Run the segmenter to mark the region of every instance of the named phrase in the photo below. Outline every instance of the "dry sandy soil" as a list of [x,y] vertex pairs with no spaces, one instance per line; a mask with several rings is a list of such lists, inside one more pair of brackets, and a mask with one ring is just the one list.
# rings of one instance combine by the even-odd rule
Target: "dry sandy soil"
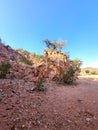
[[98,130],[98,79],[93,80],[93,78],[87,78],[79,77],[76,84],[72,85],[58,85],[53,82],[49,83],[45,85],[47,89],[46,90],[45,92],[41,92],[33,91],[34,84],[26,82],[22,80],[7,80],[9,79],[0,80],[0,130]]

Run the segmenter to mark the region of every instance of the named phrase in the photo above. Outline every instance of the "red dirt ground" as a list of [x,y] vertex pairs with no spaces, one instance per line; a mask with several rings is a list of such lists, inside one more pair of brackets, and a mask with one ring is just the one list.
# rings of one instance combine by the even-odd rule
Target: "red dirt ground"
[[10,80],[6,79],[4,80],[0,80],[0,130],[98,130],[98,80],[94,81],[91,79],[85,78],[81,78],[77,80],[77,84],[71,85],[58,85],[52,82],[53,83],[48,83],[44,86],[47,88],[45,92],[37,92],[32,89],[35,86],[31,83],[27,83],[22,80]]

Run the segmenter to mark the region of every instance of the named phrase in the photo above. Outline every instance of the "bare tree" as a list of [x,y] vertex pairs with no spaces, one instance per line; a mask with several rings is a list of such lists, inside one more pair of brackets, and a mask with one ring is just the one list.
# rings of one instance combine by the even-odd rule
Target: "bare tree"
[[52,44],[51,42],[49,39],[45,39],[44,41],[47,47],[47,48],[55,50],[56,48],[56,47],[53,42]]

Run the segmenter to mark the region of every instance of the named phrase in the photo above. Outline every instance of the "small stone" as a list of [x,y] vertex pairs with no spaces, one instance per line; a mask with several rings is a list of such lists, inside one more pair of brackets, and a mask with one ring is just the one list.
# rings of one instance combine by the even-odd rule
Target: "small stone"
[[91,121],[91,118],[86,118],[86,121],[89,122]]
[[93,119],[96,120],[96,117],[94,115]]
[[38,121],[39,124],[42,122]]
[[47,128],[46,124],[44,127],[45,128]]
[[80,99],[76,100],[80,103],[83,103],[83,100]]
[[24,128],[25,126],[26,125],[22,125],[21,128]]
[[2,88],[1,90],[0,88],[0,92],[3,92]]
[[67,121],[68,123],[72,123],[72,121],[68,119]]

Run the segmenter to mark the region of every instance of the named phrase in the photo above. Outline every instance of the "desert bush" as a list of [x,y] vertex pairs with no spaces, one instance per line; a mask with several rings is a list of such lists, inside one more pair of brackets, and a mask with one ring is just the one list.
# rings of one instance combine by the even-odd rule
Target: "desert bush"
[[45,79],[41,76],[39,76],[37,81],[36,84],[36,89],[39,91],[44,91],[45,90],[44,85]]
[[73,82],[74,80],[75,82],[75,73],[76,71],[71,67],[69,70],[62,72],[58,79],[59,82],[61,83],[68,84],[72,84]]
[[91,74],[96,75],[97,75],[97,72],[96,71],[92,71]]
[[81,70],[80,66],[82,65],[82,61],[78,59],[70,60],[69,58],[70,67],[71,65],[73,69],[79,73],[81,72]]
[[81,71],[80,66],[82,65],[82,61],[77,59],[71,60],[68,58],[69,66],[70,66],[68,70],[63,70],[61,71],[59,76],[57,80],[61,83],[68,84],[72,84],[75,80],[76,82],[76,78],[77,79],[80,72]]
[[32,62],[25,57],[23,57],[22,60],[22,62],[28,65],[32,65]]
[[90,74],[90,70],[85,70],[86,75],[87,74]]
[[0,78],[6,78],[6,74],[7,74],[11,66],[8,62],[3,62],[0,66]]

